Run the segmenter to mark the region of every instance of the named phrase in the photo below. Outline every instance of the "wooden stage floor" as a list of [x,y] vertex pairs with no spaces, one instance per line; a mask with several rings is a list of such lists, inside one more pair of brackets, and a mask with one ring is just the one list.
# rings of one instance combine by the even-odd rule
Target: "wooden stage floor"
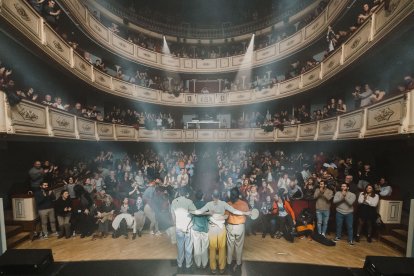
[[[332,247],[325,246],[314,241],[295,239],[294,244],[282,239],[271,239],[269,235],[264,239],[258,234],[254,236],[246,237],[244,248],[243,260],[252,261],[311,264],[357,268],[362,268],[367,255],[380,256],[403,256],[402,254],[382,243],[375,240],[371,243],[367,243],[365,239],[361,237],[361,242],[350,247],[345,238]],[[155,236],[145,232],[134,241],[130,235],[128,240],[123,237],[114,239],[110,236],[103,239],[93,239],[89,236],[82,239],[78,236],[68,239],[58,239],[54,237],[44,240],[26,241],[15,248],[20,249],[43,249],[48,248],[52,249],[55,262],[95,261],[114,260],[176,260],[176,246],[171,243],[167,235]]]

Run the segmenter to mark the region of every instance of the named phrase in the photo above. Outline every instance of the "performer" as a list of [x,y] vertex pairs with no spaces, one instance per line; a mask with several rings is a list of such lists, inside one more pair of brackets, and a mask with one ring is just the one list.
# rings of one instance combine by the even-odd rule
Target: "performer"
[[[245,227],[246,217],[244,216],[237,215],[226,212],[228,216],[227,221],[227,247],[228,251],[227,258],[227,263],[229,267],[231,266],[233,257],[233,252],[235,249],[236,257],[236,265],[231,269],[234,271],[241,271],[242,254],[244,242],[245,234]],[[229,205],[238,210],[245,212],[249,212],[249,207],[247,203],[239,198],[240,194],[238,188],[236,187],[230,190],[230,200],[228,203]]]
[[210,255],[209,259],[211,272],[214,274],[217,273],[217,263],[216,261],[217,251],[218,249],[219,267],[220,273],[224,273],[226,265],[226,228],[224,227],[225,219],[228,217],[224,215],[226,210],[236,215],[250,215],[250,211],[246,212],[241,211],[234,208],[225,202],[220,200],[220,193],[218,190],[214,190],[212,196],[213,200],[209,202],[203,207],[191,213],[198,215],[204,214],[207,212],[211,215],[209,219],[209,248]]
[[180,271],[185,257],[186,263],[186,268],[191,270],[192,262],[192,257],[193,243],[191,233],[191,228],[192,220],[189,211],[195,211],[196,208],[193,202],[185,196],[187,191],[183,188],[178,189],[179,197],[175,198],[171,205],[171,212],[172,218],[176,227],[176,231],[177,247],[178,252],[177,259],[178,268]]

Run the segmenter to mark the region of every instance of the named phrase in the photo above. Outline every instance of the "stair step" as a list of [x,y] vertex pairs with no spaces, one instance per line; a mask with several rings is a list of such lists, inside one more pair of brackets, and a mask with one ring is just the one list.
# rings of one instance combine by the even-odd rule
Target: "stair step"
[[6,238],[12,238],[10,237],[14,236],[23,231],[23,227],[19,225],[7,225],[5,226],[6,234]]
[[391,231],[391,235],[392,235],[397,238],[401,240],[402,241],[406,242],[408,237],[408,231],[404,229],[392,229]]
[[404,253],[406,253],[406,242],[403,241],[393,236],[389,235],[384,235],[380,237],[382,242]]
[[28,232],[21,232],[17,234],[10,238],[7,238],[7,248],[9,249],[13,248],[17,245],[25,241],[30,239],[30,233]]

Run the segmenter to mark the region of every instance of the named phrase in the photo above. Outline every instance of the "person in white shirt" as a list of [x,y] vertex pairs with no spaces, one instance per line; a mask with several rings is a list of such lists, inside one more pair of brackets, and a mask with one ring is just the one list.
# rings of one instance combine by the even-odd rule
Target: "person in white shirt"
[[177,264],[180,271],[182,268],[183,262],[185,257],[186,263],[186,268],[190,269],[192,265],[192,258],[193,242],[191,233],[192,219],[190,211],[195,211],[196,208],[192,200],[188,199],[185,195],[186,195],[186,190],[181,187],[178,191],[179,196],[172,201],[171,206],[171,213],[173,221],[176,227],[177,256]]
[[371,235],[372,233],[372,229],[377,217],[377,213],[376,208],[378,204],[379,200],[379,196],[375,192],[373,185],[369,184],[365,187],[365,190],[359,194],[358,201],[359,205],[358,210],[359,215],[357,232],[356,236],[355,241],[359,242],[360,238],[360,234],[363,226],[365,223],[367,226],[367,240],[370,244],[372,241]]
[[284,172],[286,173],[283,173],[283,177],[279,178],[279,180],[277,186],[278,190],[283,189],[284,189],[284,194],[287,194],[288,190],[288,185],[290,184],[290,180],[288,176],[288,173]]
[[392,188],[388,183],[384,177],[381,177],[378,183],[376,184],[375,185],[375,190],[379,195],[381,197],[386,197],[391,196],[392,192]]

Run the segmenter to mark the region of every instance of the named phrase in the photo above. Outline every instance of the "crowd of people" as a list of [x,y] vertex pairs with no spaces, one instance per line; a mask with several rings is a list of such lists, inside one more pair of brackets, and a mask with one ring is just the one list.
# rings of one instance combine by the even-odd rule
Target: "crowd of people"
[[[181,43],[169,43],[170,53],[174,56],[184,58],[198,58],[203,59],[227,57],[244,54],[249,44],[249,40],[237,42],[227,41],[227,38],[226,43],[219,45],[204,45]],[[324,10],[327,5],[326,1],[322,1],[315,10],[304,15],[303,18],[294,25],[285,23],[283,29],[274,29],[272,32],[258,36],[255,40],[254,49],[257,50],[264,48],[278,42],[291,35],[296,31],[302,28],[308,24],[320,14]],[[162,39],[153,38],[141,32],[134,31],[126,26],[121,26],[104,17],[101,13],[95,12],[94,15],[99,20],[113,32],[119,35],[129,41],[141,47],[158,52],[162,52],[163,43]]]
[[[245,235],[255,235],[260,230],[263,239],[268,235],[276,239],[283,237],[289,242],[306,237],[321,242],[325,241],[329,231],[334,232],[333,241],[341,241],[343,222],[346,224],[348,242],[351,246],[360,241],[363,233],[367,235],[367,243],[371,242],[379,218],[376,209],[379,199],[390,197],[394,191],[384,175],[374,170],[369,163],[356,162],[350,157],[341,157],[334,154],[327,155],[322,152],[313,155],[304,152],[287,154],[280,150],[273,152],[267,150],[259,151],[249,147],[231,146],[224,149],[218,147],[216,152],[207,151],[203,152],[172,150],[164,150],[157,152],[151,149],[136,153],[103,151],[88,160],[74,160],[69,167],[62,167],[56,163],[35,161],[33,167],[29,170],[30,190],[34,195],[42,225],[41,238],[48,239],[50,231],[59,238],[80,235],[80,237],[104,238],[111,233],[113,238],[123,236],[128,239],[131,230],[133,240],[141,236],[146,229],[153,235],[167,234],[178,249],[178,267],[184,269],[184,259],[187,268],[191,269],[193,256],[197,268],[206,268],[209,261],[211,271],[224,273],[226,266],[235,271],[240,270]],[[196,183],[206,175],[214,175],[210,183]],[[215,160],[216,164],[210,168],[201,164]],[[60,193],[57,197],[52,190],[63,185]],[[234,251],[237,263],[232,263]],[[147,219],[150,224],[144,229]],[[219,258],[216,263],[217,249]],[[354,230],[354,218],[357,226]],[[252,216],[257,211],[257,218]]]

